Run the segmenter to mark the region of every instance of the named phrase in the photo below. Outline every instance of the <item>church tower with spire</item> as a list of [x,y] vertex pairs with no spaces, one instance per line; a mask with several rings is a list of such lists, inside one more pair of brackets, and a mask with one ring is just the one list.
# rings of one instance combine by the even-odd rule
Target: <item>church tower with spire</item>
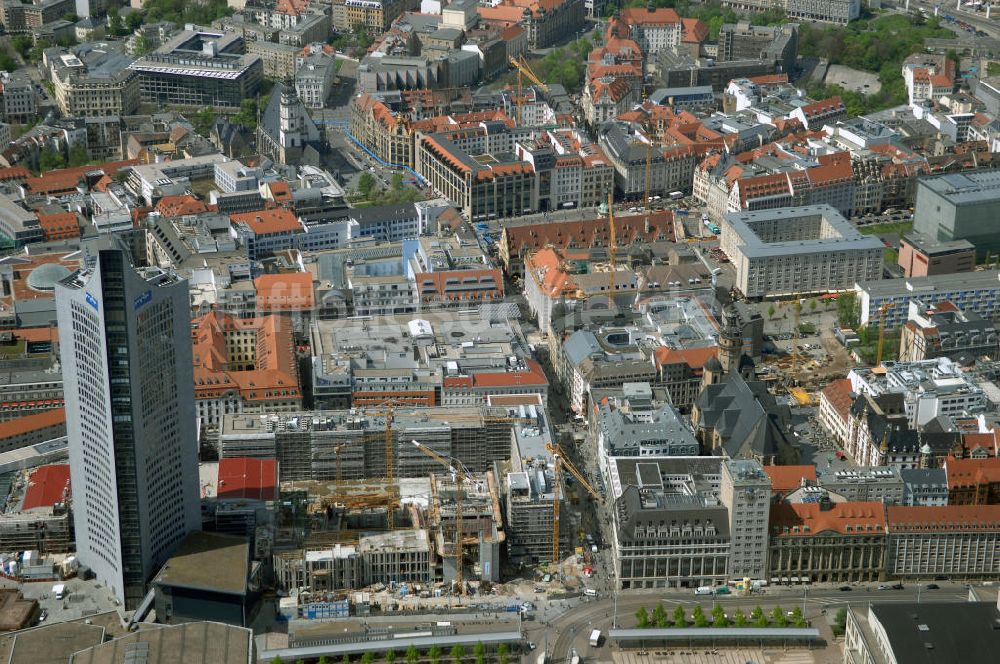
[[719,358],[724,374],[739,369],[743,346],[742,339],[742,331],[739,321],[739,316],[734,306],[730,304],[723,309],[722,322],[718,343],[719,347]]

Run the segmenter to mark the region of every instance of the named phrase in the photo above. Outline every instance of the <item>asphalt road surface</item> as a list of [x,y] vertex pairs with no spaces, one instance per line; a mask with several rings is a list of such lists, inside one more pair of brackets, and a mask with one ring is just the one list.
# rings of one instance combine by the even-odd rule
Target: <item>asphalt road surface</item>
[[[606,638],[599,648],[590,648],[589,641],[590,630],[599,629],[607,636],[617,607],[617,626],[635,627],[635,611],[642,607],[651,612],[658,601],[663,603],[668,615],[680,604],[685,606],[689,614],[695,603],[700,604],[707,615],[716,603],[723,606],[728,613],[741,607],[748,616],[751,609],[759,605],[766,613],[778,605],[787,611],[795,607],[804,608],[803,615],[808,621],[822,620],[824,611],[838,609],[847,605],[864,605],[872,602],[885,603],[905,603],[918,601],[951,602],[966,602],[968,590],[961,584],[939,582],[940,590],[925,590],[926,583],[914,583],[901,590],[877,590],[878,583],[856,584],[850,592],[840,591],[838,586],[768,588],[766,593],[747,596],[693,596],[693,590],[664,589],[620,592],[617,599],[607,596],[566,608],[548,611],[549,619],[539,612],[535,620],[524,623],[528,640],[534,642],[539,650],[545,647],[554,662],[565,661],[572,647],[582,656],[600,653],[602,660],[610,660],[610,650]],[[533,663],[538,651],[528,656]]]

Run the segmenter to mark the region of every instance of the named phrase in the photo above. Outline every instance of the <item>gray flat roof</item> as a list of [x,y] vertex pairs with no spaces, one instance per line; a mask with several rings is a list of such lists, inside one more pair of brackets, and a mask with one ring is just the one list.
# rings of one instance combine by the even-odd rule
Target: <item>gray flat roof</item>
[[894,279],[858,282],[858,288],[868,293],[870,297],[910,296],[917,297],[923,294],[939,291],[970,290],[985,288],[1000,288],[1000,272],[994,271],[980,271],[976,272],[955,273],[905,279]]
[[965,603],[873,604],[869,610],[882,626],[898,662],[909,664],[959,664],[969,662],[995,662],[1000,651],[1000,631],[995,628],[1000,616],[995,604],[982,602]]
[[948,199],[951,203],[957,205],[980,204],[992,202],[1000,202],[1000,169],[961,173],[951,173],[944,175],[920,178],[918,182],[918,187],[925,187],[937,194]]
[[949,240],[941,240],[923,233],[912,230],[903,234],[902,239],[908,242],[915,248],[924,253],[931,255],[938,255],[963,251],[968,251],[975,250],[975,245],[965,239]]
[[[745,212],[733,212],[725,215],[725,221],[741,240],[741,252],[749,258],[757,258],[795,254],[853,250],[880,250],[884,247],[878,238],[863,235],[832,206],[823,204],[817,205],[783,208]],[[770,242],[766,242],[759,237],[752,224],[772,220],[791,220],[820,216],[840,237],[836,237]]]

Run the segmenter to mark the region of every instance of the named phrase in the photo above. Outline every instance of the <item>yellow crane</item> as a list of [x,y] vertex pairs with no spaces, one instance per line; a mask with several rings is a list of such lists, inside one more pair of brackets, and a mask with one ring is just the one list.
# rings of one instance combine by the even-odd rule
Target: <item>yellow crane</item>
[[616,234],[614,220],[614,211],[613,196],[610,191],[608,194],[608,207],[609,239],[608,253],[609,257],[609,291],[608,295],[609,303],[609,310],[613,308],[614,304],[614,294],[616,283]]
[[548,86],[540,80],[538,76],[532,71],[526,60],[521,56],[518,57],[510,56],[509,61],[512,66],[517,69],[518,73],[517,96],[516,102],[517,108],[517,125],[523,124],[522,109],[523,100],[522,83],[522,76],[526,77],[533,83],[547,93],[549,92]]
[[335,476],[337,483],[340,484],[343,480],[341,454],[346,445],[344,442],[340,444],[336,445],[334,449],[336,465]]
[[463,528],[463,511],[464,485],[468,475],[465,465],[456,459],[446,457],[413,439],[411,443],[420,451],[446,468],[454,475],[456,488],[455,501],[455,534],[454,553],[455,561],[455,582],[460,595],[465,593],[464,585]]
[[558,565],[560,558],[560,504],[561,500],[559,479],[563,468],[569,471],[578,482],[582,486],[600,503],[601,499],[598,493],[568,459],[560,446],[553,446],[547,443],[546,448],[549,453],[553,455],[554,460],[553,491],[553,520],[552,543],[552,563]]
[[879,307],[879,332],[877,348],[877,352],[875,360],[875,367],[879,367],[881,365],[884,349],[886,313],[895,306],[890,302],[886,302]]

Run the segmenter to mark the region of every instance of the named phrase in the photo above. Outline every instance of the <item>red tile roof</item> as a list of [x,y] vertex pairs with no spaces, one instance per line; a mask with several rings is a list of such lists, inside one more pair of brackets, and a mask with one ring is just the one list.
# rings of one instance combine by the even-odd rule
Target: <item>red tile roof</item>
[[945,462],[945,467],[949,489],[976,486],[989,483],[1000,482],[1000,458],[974,459],[957,459],[949,457]]
[[22,506],[22,510],[27,510],[46,507],[51,507],[57,503],[66,502],[70,497],[70,466],[66,464],[53,464],[35,468],[30,475]]
[[0,422],[0,441],[49,428],[65,425],[66,420],[65,409],[61,407],[21,417],[4,422]]
[[266,235],[284,233],[292,233],[305,232],[303,226],[294,213],[286,208],[276,208],[267,210],[260,210],[251,212],[231,214],[230,219],[232,223],[246,223],[256,235]]
[[166,217],[173,217],[202,214],[208,211],[207,205],[203,202],[191,195],[172,195],[161,198],[155,209],[162,215]]
[[805,480],[813,484],[817,483],[816,465],[805,465],[779,466],[769,465],[764,467],[765,472],[771,480],[773,493],[786,494],[800,488]]
[[80,238],[80,228],[78,219],[75,213],[71,212],[63,212],[50,214],[46,214],[38,212],[36,215],[43,232],[46,241],[76,238]]
[[474,387],[480,388],[526,386],[546,386],[548,382],[541,366],[536,360],[526,360],[527,371],[505,372],[477,373],[472,376]]
[[850,407],[852,403],[851,394],[852,390],[851,381],[847,378],[835,380],[829,383],[821,392],[821,398],[824,397],[828,400],[836,413],[845,423],[848,419]]
[[221,499],[246,499],[270,501],[278,498],[278,462],[274,459],[238,458],[224,458],[219,461],[218,472],[217,497]]
[[311,273],[280,273],[262,275],[254,280],[255,287],[257,292],[256,306],[258,311],[309,311],[315,306],[315,297],[313,287],[313,279]]
[[718,347],[714,346],[702,348],[678,349],[673,349],[661,346],[654,351],[653,358],[657,367],[670,364],[676,364],[683,362],[693,369],[702,369],[707,361],[712,357],[717,357],[718,353]]
[[885,506],[880,502],[846,502],[832,504],[826,511],[817,503],[778,503],[771,506],[769,525],[773,535],[780,537],[793,537],[812,536],[825,532],[833,532],[845,535],[863,535],[884,534],[886,525],[886,515]]
[[635,7],[625,9],[620,11],[621,16],[629,25],[659,25],[676,24],[681,23],[681,19],[678,13],[672,8],[663,8]]

